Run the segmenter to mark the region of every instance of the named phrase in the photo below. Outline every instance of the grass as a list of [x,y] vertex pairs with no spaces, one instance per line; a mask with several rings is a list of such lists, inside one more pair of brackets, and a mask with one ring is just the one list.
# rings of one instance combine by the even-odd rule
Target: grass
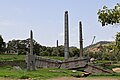
[[119,61],[115,61],[105,60],[97,60],[96,63],[106,63],[110,62],[116,64],[114,63],[119,63],[120,62],[120,61],[118,62]]
[[64,59],[64,57],[52,56],[43,56],[43,57],[52,59],[56,60],[60,60],[63,61]]
[[[74,72],[71,71],[73,70],[58,69],[53,68],[55,69],[52,68],[48,69],[39,69],[35,71],[28,71],[24,69],[20,70],[17,70],[12,67],[8,66],[4,67],[0,67],[0,77],[7,78],[17,79],[21,79],[32,78],[34,80],[44,80],[52,78],[63,77],[72,77],[81,76],[82,72],[78,71]],[[88,79],[91,78],[111,78],[112,77],[120,79],[120,73],[114,73],[112,74],[93,74],[87,77]]]
[[10,61],[21,60],[25,60],[25,55],[21,55],[9,54],[4,55],[6,54],[0,54],[0,61]]
[[[115,61],[103,60],[100,60],[96,61],[96,63],[94,65],[103,67],[104,69],[108,69],[112,70],[114,68],[120,67],[120,61]],[[112,64],[104,65],[108,63],[110,63]]]
[[112,73],[110,74],[92,74],[91,77],[94,76],[94,77],[97,76],[119,76],[120,78],[120,73]]
[[119,65],[113,64],[109,65],[111,66],[106,66],[103,68],[112,70],[114,68],[120,68],[120,63]]
[[120,79],[120,73],[113,73],[111,74],[93,74],[88,77],[89,78],[115,78]]
[[39,69],[35,71],[28,71],[23,69],[21,70],[17,70],[12,67],[8,66],[5,67],[0,67],[0,77],[9,78],[16,78],[14,79],[23,78],[21,79],[27,78],[42,79],[46,79],[59,77],[63,77],[68,76],[66,77],[70,76],[81,75],[81,72],[76,71],[78,72],[72,72],[71,70],[59,69],[51,69],[53,68],[49,69]]
[[[80,68],[79,71],[75,72],[70,71],[72,70],[58,69],[39,69],[35,71],[28,71],[24,69],[20,70],[17,70],[12,67],[8,66],[4,66],[6,67],[0,67],[0,77],[9,78],[16,78],[14,79],[18,78],[16,79],[21,78],[23,79],[28,78],[34,78],[34,79],[36,78],[40,80],[41,79],[46,79],[60,77],[67,77],[74,76],[78,76],[82,74],[82,72],[79,72],[84,70],[84,68]],[[9,61],[14,60],[12,61],[16,60],[14,61],[19,60],[23,60],[25,59],[25,55],[0,55],[0,61]],[[120,73],[115,73],[111,74],[94,74],[88,77],[88,78],[91,77],[116,77],[120,78]],[[42,56],[44,57],[53,59],[58,60],[62,60],[60,61],[64,60],[64,57],[51,56],[47,57],[49,56]],[[107,69],[111,69],[116,67],[120,67],[120,64],[113,64],[109,66],[104,67]],[[96,64],[107,62],[109,61],[98,61]]]
[[[21,55],[13,54],[0,54],[0,61],[10,61],[21,60],[25,60],[25,55]],[[64,59],[64,57],[51,56],[43,56],[43,57],[52,59],[59,60],[63,61]]]

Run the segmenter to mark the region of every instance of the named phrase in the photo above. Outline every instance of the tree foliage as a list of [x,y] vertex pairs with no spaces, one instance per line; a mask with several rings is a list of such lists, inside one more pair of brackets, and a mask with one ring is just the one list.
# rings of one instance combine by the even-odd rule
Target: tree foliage
[[6,49],[6,44],[3,39],[1,35],[0,36],[0,53],[4,53]]
[[[33,43],[33,53],[39,56],[57,56],[58,53],[58,57],[59,56],[63,57],[64,55],[64,46],[61,45],[57,47],[49,47],[43,46],[38,43],[34,40]],[[7,52],[10,53],[16,53],[22,55],[20,54],[24,55],[25,55],[25,54],[30,52],[30,46],[29,41],[31,40],[27,39],[25,40],[13,40],[8,42],[7,45]],[[79,49],[76,47],[70,47],[70,56],[73,57],[79,54]]]
[[3,41],[3,39],[1,35],[0,36],[0,47],[2,47]]
[[97,12],[98,16],[98,20],[102,25],[103,26],[110,24],[112,25],[115,24],[120,23],[120,4],[117,3],[114,7],[113,9],[109,9],[108,7],[104,6],[103,9],[99,9],[98,14]]
[[69,51],[70,49],[70,56],[74,57],[78,57],[80,53],[78,48],[76,47],[72,47],[74,46],[70,47]]
[[[7,45],[7,51],[8,53],[12,53],[25,54],[30,52],[29,48],[30,50],[30,39],[25,39],[27,40],[13,40],[8,42]],[[34,40],[33,41],[33,45],[34,47],[33,52],[37,54],[38,56],[40,49],[38,48],[41,48],[41,45],[39,44]]]
[[118,48],[120,52],[120,33],[119,31],[116,35],[116,39],[115,42],[116,40],[116,44],[117,50]]

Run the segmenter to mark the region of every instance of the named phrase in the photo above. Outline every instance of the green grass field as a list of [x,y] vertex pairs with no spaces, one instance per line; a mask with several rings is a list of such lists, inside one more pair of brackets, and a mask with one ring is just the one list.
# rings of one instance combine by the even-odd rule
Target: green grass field
[[56,60],[60,60],[63,61],[64,59],[64,57],[52,56],[43,56],[43,57],[52,59]]
[[[26,55],[19,55],[15,54],[17,55],[13,54],[5,54],[7,55],[3,54],[0,54],[0,61],[9,61],[13,60],[11,61],[18,60],[25,60]],[[63,61],[64,59],[64,57],[51,56],[41,56],[43,57],[52,59],[59,60]]]
[[[79,71],[73,72],[72,70],[58,69],[52,69],[54,68],[46,69],[42,69],[42,68],[35,71],[28,71],[24,69],[16,69],[12,67],[8,66],[4,67],[0,67],[0,77],[7,78],[15,79],[19,79],[32,78],[33,80],[37,80],[35,79],[40,80],[42,80],[40,79],[44,80],[52,78],[66,77],[70,77],[81,76],[82,73],[84,73]],[[119,79],[120,79],[120,73],[114,73],[112,74],[97,74],[91,75],[87,77],[88,79],[91,78],[109,78],[113,77]]]
[[[58,69],[45,69],[41,68],[35,71],[28,71],[25,69],[18,70],[14,68],[9,66],[4,66],[6,67],[0,67],[0,77],[7,78],[16,78],[14,79],[18,78],[16,79],[21,78],[35,78],[33,79],[37,78],[38,80],[41,79],[57,78],[58,77],[69,77],[73,76],[71,77],[75,76],[73,77],[78,76],[80,76],[83,72],[78,71],[74,72],[71,71],[73,70]],[[0,61],[9,61],[14,60],[12,61],[21,60],[25,60],[25,55],[0,55]],[[120,73],[115,73],[111,74],[98,74],[89,76],[88,78],[91,77],[89,78],[94,77],[92,78],[97,77],[115,77],[120,78]],[[45,57],[57,60],[64,60],[64,59],[63,57],[49,56],[51,57],[46,56],[42,56]],[[110,66],[108,66],[104,68],[111,69],[115,67],[120,67],[120,64],[113,64]],[[107,61],[98,61],[100,62],[96,62],[99,63],[103,63]],[[83,68],[80,68],[80,70],[83,70]]]
[[8,61],[21,60],[25,60],[25,55],[16,55],[14,54],[15,55],[11,54],[7,55],[9,54],[4,55],[6,54],[0,54],[0,61]]
[[16,79],[21,78],[30,78],[45,79],[53,78],[60,77],[68,76],[66,77],[70,76],[81,75],[81,72],[76,71],[78,72],[72,72],[72,70],[58,69],[39,69],[35,71],[28,71],[23,69],[21,70],[17,70],[12,67],[8,66],[5,67],[0,67],[0,77],[9,78],[18,78]]

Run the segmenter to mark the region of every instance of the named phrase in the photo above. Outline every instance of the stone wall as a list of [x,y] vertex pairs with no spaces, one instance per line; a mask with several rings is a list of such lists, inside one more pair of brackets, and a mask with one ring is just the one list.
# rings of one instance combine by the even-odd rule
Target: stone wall
[[88,65],[84,71],[90,73],[94,74],[98,74],[99,72],[99,74],[106,73],[113,73],[113,71],[112,70],[104,69],[102,67],[91,65],[93,64],[88,64]]
[[61,65],[61,68],[70,69],[74,69],[84,67],[87,65],[88,61],[87,59],[75,58],[77,59],[72,58],[70,59],[66,60],[68,61],[63,61]]
[[36,65],[35,63],[36,67],[43,68],[59,68],[62,62],[62,61],[50,59],[48,58],[38,57],[37,55],[36,60]]
[[16,61],[0,61],[0,67],[7,66],[20,66],[21,68],[25,68],[26,66],[26,62],[23,60],[20,60]]
[[[73,58],[64,61],[49,59],[50,58],[45,58],[38,56],[36,56],[35,59],[35,64],[36,68],[57,68],[72,69],[76,68],[85,67],[87,64],[87,59],[82,59],[76,58],[78,59],[71,59]],[[3,66],[18,66],[22,68],[26,68],[27,64],[24,60],[20,60],[18,61],[0,61],[0,67]]]
[[81,58],[73,59],[69,59],[65,61],[54,60],[52,59],[44,58],[40,57],[36,57],[36,67],[45,68],[58,68],[71,69],[77,68],[84,67],[86,66],[88,62],[87,61],[89,60],[85,59],[79,59]]

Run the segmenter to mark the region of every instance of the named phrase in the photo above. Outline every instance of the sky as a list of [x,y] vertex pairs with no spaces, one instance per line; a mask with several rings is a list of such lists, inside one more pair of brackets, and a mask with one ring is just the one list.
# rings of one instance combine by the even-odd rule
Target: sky
[[7,42],[14,39],[21,39],[21,40],[29,38],[30,29],[31,30],[33,30],[35,40],[42,45],[47,46],[56,46],[56,41],[59,40],[59,45],[63,45],[64,43],[64,34],[63,36],[64,30],[64,12],[67,11],[69,12],[69,31],[70,35],[69,38],[70,46],[74,46],[79,47],[79,27],[78,23],[81,21],[82,21],[83,29],[83,33],[84,47],[90,45],[94,36],[96,36],[94,43],[101,41],[114,41],[114,40],[116,33],[120,31],[120,25],[115,25],[113,26],[111,25],[103,27],[101,25],[98,21],[98,17],[97,13],[99,9],[100,9],[105,5],[109,7],[109,8],[113,8],[115,4],[120,3],[120,0],[0,0],[0,36],[1,34],[5,42]]

